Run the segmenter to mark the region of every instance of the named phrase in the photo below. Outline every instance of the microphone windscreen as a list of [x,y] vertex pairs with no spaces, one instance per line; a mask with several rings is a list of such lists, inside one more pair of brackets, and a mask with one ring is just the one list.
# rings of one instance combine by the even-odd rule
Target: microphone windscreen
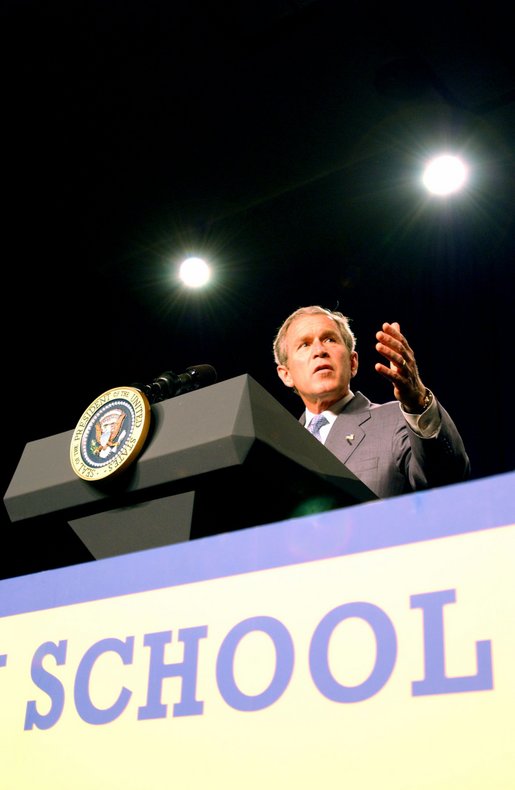
[[198,387],[204,387],[216,383],[217,379],[217,373],[213,366],[206,364],[198,364],[200,365],[191,366],[186,369],[186,371],[195,381]]

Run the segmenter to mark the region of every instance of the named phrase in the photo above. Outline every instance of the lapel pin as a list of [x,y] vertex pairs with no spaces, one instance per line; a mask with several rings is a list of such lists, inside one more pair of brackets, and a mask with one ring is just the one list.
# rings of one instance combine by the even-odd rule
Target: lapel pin
[[354,439],[354,434],[349,434],[345,437],[348,443],[351,444]]

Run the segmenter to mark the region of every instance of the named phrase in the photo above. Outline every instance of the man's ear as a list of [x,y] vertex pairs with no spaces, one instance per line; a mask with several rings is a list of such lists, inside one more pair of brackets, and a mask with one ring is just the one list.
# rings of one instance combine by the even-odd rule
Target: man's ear
[[278,375],[282,382],[288,387],[293,387],[294,385],[292,378],[287,367],[283,365],[277,365],[277,371]]
[[358,368],[359,361],[358,360],[358,354],[356,351],[352,351],[350,356],[351,370],[351,377],[354,377],[356,375]]

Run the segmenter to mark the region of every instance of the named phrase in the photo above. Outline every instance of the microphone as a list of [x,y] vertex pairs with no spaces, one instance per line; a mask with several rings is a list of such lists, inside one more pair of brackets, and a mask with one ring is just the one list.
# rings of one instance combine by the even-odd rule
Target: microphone
[[157,403],[167,399],[173,397],[213,384],[217,381],[217,374],[215,368],[208,364],[201,364],[189,367],[181,374],[176,374],[171,371],[165,371],[153,380],[151,384],[142,385],[138,384],[134,385],[143,391],[151,404]]

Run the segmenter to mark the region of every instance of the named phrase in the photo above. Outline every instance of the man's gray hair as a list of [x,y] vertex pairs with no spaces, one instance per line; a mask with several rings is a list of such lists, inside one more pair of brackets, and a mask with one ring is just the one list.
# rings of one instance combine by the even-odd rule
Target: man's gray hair
[[277,331],[273,344],[273,352],[275,361],[277,365],[287,365],[286,334],[291,324],[299,317],[305,315],[324,315],[333,320],[336,325],[342,339],[349,352],[355,351],[356,345],[356,339],[350,327],[350,319],[341,312],[329,310],[318,305],[313,305],[299,308],[289,315]]

